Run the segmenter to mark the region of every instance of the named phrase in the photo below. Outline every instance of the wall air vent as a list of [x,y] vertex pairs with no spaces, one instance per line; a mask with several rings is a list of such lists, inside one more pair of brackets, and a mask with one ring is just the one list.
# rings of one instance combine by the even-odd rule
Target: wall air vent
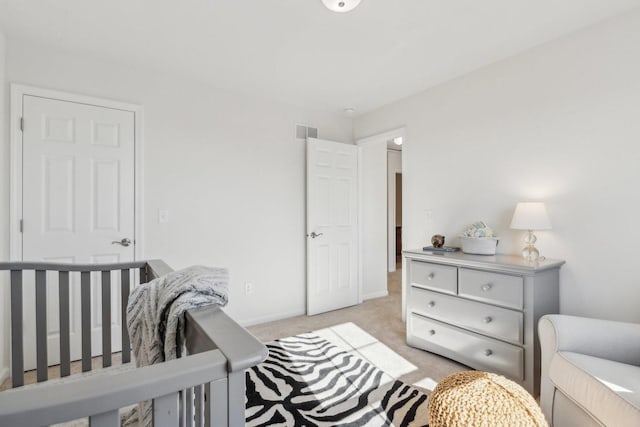
[[318,138],[318,130],[319,129],[308,126],[302,125],[296,125],[295,133],[296,135],[296,139],[303,141],[306,141],[307,138]]

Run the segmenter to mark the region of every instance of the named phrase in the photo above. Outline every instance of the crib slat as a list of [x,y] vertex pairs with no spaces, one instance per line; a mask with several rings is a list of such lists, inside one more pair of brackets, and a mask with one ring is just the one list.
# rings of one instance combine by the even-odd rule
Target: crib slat
[[199,385],[194,387],[194,396],[195,404],[194,402],[195,410],[195,427],[203,427],[204,415],[204,385]]
[[11,280],[11,338],[12,352],[11,356],[12,372],[12,387],[18,387],[24,385],[24,371],[23,348],[23,330],[22,326],[23,318],[23,301],[22,274],[22,270],[12,270],[10,274]]
[[91,287],[90,272],[84,270],[81,274],[81,319],[82,341],[82,371],[86,372],[91,370]]
[[103,367],[111,366],[112,357],[111,352],[111,271],[102,271],[102,281],[101,285],[102,289],[102,353]]
[[153,399],[153,427],[175,427],[179,425],[178,398],[178,393],[176,392]]
[[228,409],[229,425],[244,425],[245,419],[245,401],[246,385],[245,372],[241,370],[234,372],[229,372],[227,379],[228,383],[227,393],[228,399]]
[[147,283],[148,281],[148,276],[146,266],[145,267],[141,267],[139,270],[140,280],[140,284]]
[[59,312],[60,334],[60,377],[70,376],[70,329],[69,306],[69,272],[65,271],[59,271]]
[[122,362],[126,363],[130,362],[131,358],[130,356],[131,352],[130,340],[128,332],[126,311],[130,292],[130,269],[123,269],[121,272],[121,322],[122,326],[121,330],[122,338]]
[[93,415],[89,417],[89,427],[120,427],[120,421],[118,409],[106,412],[99,414]]
[[228,395],[227,397],[228,384],[227,379],[225,378],[207,384],[207,393],[205,417],[205,425],[209,427],[212,426],[223,426],[232,425],[228,423]]
[[209,427],[213,426],[211,418],[212,414],[212,409],[210,404],[211,402],[211,387],[209,383],[204,383],[204,404],[203,409],[204,427]]
[[35,274],[36,284],[36,342],[37,364],[37,382],[47,381],[48,377],[48,366],[47,343],[47,328],[46,277],[46,270],[36,270]]
[[186,427],[193,427],[194,423],[194,397],[193,388],[189,387],[186,391],[186,408],[185,412],[186,414]]
[[185,395],[186,391],[185,390],[181,390],[178,394],[179,395],[178,400],[179,398],[179,427],[185,427],[185,403],[186,405]]

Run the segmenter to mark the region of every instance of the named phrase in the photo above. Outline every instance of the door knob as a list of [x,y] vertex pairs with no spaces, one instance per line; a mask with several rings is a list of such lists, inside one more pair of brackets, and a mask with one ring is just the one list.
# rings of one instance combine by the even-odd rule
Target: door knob
[[122,240],[118,241],[113,241],[112,244],[118,244],[125,247],[129,247],[132,242],[129,238],[123,238]]
[[310,237],[314,239],[318,237],[323,235],[323,233],[317,233],[314,231],[315,232],[311,232]]

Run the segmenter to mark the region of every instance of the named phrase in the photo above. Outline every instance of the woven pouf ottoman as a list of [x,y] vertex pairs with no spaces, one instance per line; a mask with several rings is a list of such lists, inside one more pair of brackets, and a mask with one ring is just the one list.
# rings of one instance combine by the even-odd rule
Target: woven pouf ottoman
[[540,408],[532,396],[519,385],[505,377],[495,374],[477,371],[466,371],[450,375],[439,382],[430,397],[428,410],[430,418],[429,427],[513,427],[517,426],[528,427],[549,427]]

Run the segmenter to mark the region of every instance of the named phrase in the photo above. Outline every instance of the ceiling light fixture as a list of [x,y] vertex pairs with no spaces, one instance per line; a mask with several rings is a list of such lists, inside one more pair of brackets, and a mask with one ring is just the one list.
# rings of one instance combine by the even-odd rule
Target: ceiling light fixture
[[342,13],[350,11],[357,7],[360,4],[361,0],[322,0],[323,4],[330,10],[336,12]]
[[356,109],[352,107],[348,107],[343,110],[343,112],[346,114],[354,114],[356,110],[354,110]]
[[393,143],[396,145],[401,146],[403,143],[403,138],[401,137],[397,137],[393,138]]

